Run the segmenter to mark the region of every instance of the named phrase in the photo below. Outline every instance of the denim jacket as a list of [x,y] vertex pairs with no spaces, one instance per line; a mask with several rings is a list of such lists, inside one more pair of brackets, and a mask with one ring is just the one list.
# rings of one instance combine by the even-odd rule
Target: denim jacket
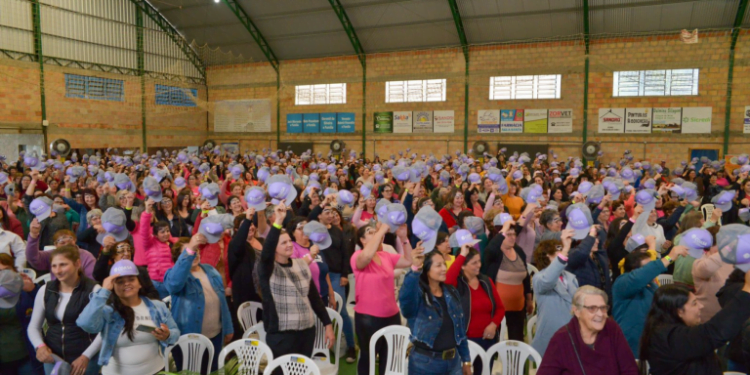
[[[184,250],[172,269],[168,269],[164,277],[164,285],[172,298],[171,305],[171,312],[182,334],[201,333],[205,306],[205,299],[203,295],[203,288],[199,279],[193,276],[190,271],[196,255],[191,255]],[[199,264],[206,274],[220,303],[220,314],[222,329],[222,337],[234,333],[231,314],[226,300],[222,278],[216,269],[209,265]]]
[[[106,304],[112,292],[107,289],[101,288],[91,294],[90,301],[76,321],[77,325],[85,331],[92,334],[101,333],[102,345],[99,355],[98,363],[101,367],[107,365],[117,341],[125,325],[125,320],[110,306]],[[169,338],[165,341],[158,341],[163,349],[176,343],[180,336],[180,332],[177,326],[165,304],[161,301],[141,297],[148,308],[151,318],[157,327],[166,324],[170,332]]]
[[[426,304],[425,295],[419,285],[420,272],[409,271],[406,275],[402,286],[400,290],[399,299],[402,315],[409,320],[411,331],[410,341],[419,341],[433,348],[442,323],[442,308],[434,295],[430,305]],[[463,362],[467,362],[471,360],[466,336],[467,328],[466,318],[463,311],[459,294],[451,285],[443,284],[443,295],[447,304],[448,310],[452,317],[458,352]]]

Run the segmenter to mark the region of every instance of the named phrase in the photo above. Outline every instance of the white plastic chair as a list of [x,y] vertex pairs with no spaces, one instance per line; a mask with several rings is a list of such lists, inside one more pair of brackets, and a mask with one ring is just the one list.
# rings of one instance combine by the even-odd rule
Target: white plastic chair
[[501,325],[500,334],[498,338],[498,342],[502,342],[503,341],[508,340],[508,332],[506,319],[504,316]]
[[532,342],[535,335],[535,332],[537,320],[538,315],[535,315],[530,318],[529,319],[527,323],[527,343],[531,343]]
[[51,273],[50,273],[43,275],[36,278],[34,281],[35,284],[39,284],[43,282],[45,283],[45,284],[50,282],[51,280]]
[[261,322],[247,329],[243,334],[243,339],[252,338],[253,338],[252,335],[255,334],[260,341],[265,342],[266,340],[266,333],[262,322]]
[[218,369],[225,367],[227,356],[233,352],[236,354],[238,367],[236,368],[237,374],[248,375],[259,375],[261,362],[265,356],[265,362],[269,363],[273,361],[273,355],[271,349],[264,343],[256,339],[241,339],[231,343],[222,349],[218,358]]
[[200,373],[203,362],[203,355],[206,350],[208,351],[208,359],[209,369],[213,360],[214,352],[214,348],[209,338],[199,334],[187,334],[181,336],[174,346],[167,347],[164,354],[164,359],[165,369],[169,369],[169,356],[172,350],[176,347],[180,347],[182,355],[182,366],[176,367],[182,371],[187,371],[193,373]]
[[163,302],[165,303],[168,309],[171,309],[171,295],[163,298],[162,301]]
[[481,374],[472,374],[475,375],[490,375],[489,366],[489,361],[487,360],[487,356],[485,350],[478,344],[470,340],[467,340],[470,353],[471,362],[474,363],[477,357],[481,360],[482,366]]
[[380,358],[379,361],[386,361],[386,369],[385,373],[380,375],[408,375],[408,365],[406,353],[409,343],[410,329],[404,326],[391,325],[378,330],[372,337],[369,344],[370,362],[369,375],[376,375],[375,365],[376,351],[376,343],[382,337],[386,342],[388,351],[387,358]]
[[662,274],[658,275],[657,279],[660,285],[667,285],[672,284],[674,283],[673,276],[674,275],[666,274]]
[[[710,203],[708,203],[701,206],[700,209],[704,219],[706,222],[710,218],[715,208],[714,204]],[[719,222],[715,224],[719,226],[723,225],[721,224],[721,218],[719,218]]]
[[271,361],[265,369],[262,375],[271,375],[276,368],[281,368],[283,375],[321,375],[320,371],[312,359],[301,355],[293,354],[282,356]]
[[257,324],[261,321],[257,319],[259,309],[262,311],[262,304],[259,302],[249,301],[241,304],[238,308],[237,313],[238,319],[243,329],[246,330],[251,327]]
[[334,291],[335,296],[336,306],[336,310],[340,315],[343,307],[343,299],[341,295],[335,292]]
[[325,327],[320,319],[316,319],[316,335],[312,355],[313,360],[320,370],[321,374],[337,374],[339,370],[340,360],[340,354],[341,338],[343,331],[343,322],[340,314],[331,308],[326,308],[332,324],[335,337],[333,349],[333,355],[332,357],[326,344],[325,337]]
[[32,280],[36,280],[37,279],[36,272],[35,270],[28,268],[21,268],[17,270],[19,271],[17,272],[25,274]]
[[728,371],[730,372],[724,372],[723,375],[747,375],[744,373],[732,371]]
[[529,345],[520,341],[508,340],[497,343],[488,349],[486,357],[489,362],[497,356],[502,365],[502,375],[523,375],[525,363],[531,356],[538,370],[542,359],[539,353]]

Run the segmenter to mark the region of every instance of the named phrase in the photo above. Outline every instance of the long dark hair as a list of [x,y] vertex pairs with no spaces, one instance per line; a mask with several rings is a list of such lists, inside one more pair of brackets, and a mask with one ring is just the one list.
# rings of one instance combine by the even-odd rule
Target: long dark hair
[[2,219],[0,219],[0,227],[6,230],[10,230],[11,225],[10,218],[8,215],[6,210],[1,205],[0,208],[0,214],[2,215]]
[[619,218],[613,220],[610,224],[607,233],[607,237],[603,248],[608,249],[611,243],[617,236],[621,228],[621,223],[626,220],[629,220],[625,217]]
[[[125,324],[123,328],[123,334],[127,335],[131,342],[134,340],[134,333],[133,331],[134,327],[135,315],[132,307],[124,305],[120,300],[120,298],[113,292],[110,296],[108,302],[119,315],[125,320]],[[148,298],[142,284],[138,291],[138,296],[142,298]],[[140,278],[136,277],[140,285]]]
[[[425,259],[423,265],[422,272],[419,278],[419,286],[422,290],[425,297],[425,301],[428,306],[431,306],[432,300],[433,295],[430,288],[429,283],[428,275],[430,270],[435,262],[433,260],[436,256],[440,256],[440,261],[445,261],[444,255],[435,249],[425,254]],[[442,281],[440,284],[441,288],[443,287]]]
[[640,359],[639,372],[642,375],[648,375],[647,362],[649,358],[649,349],[651,338],[660,326],[673,324],[684,325],[684,323],[678,314],[678,310],[684,307],[689,298],[690,290],[683,286],[671,284],[660,287],[655,293],[650,310],[646,318],[646,321],[640,342],[639,359]]

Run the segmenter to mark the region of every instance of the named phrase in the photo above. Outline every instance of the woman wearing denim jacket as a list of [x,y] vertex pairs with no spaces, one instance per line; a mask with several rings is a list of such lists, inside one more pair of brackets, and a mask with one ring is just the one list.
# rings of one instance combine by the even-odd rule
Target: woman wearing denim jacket
[[[400,293],[399,298],[402,315],[410,321],[412,330],[411,341],[414,345],[410,353],[408,374],[413,375],[471,375],[472,367],[466,334],[466,319],[463,313],[460,296],[455,287],[445,284],[447,269],[443,255],[438,251],[432,251],[424,255],[419,255],[413,260],[412,271],[406,275]],[[423,262],[425,272],[421,271]]]
[[[216,352],[221,351],[223,345],[230,342],[234,333],[232,320],[224,291],[223,281],[218,271],[210,265],[200,263],[200,253],[195,251],[207,241],[204,235],[198,233],[193,236],[187,244],[186,238],[180,240],[173,246],[173,258],[177,258],[174,267],[166,271],[164,279],[164,284],[172,299],[171,310],[173,315],[182,334],[199,333],[210,339]],[[211,367],[211,371],[216,371],[219,357],[215,355]]]
[[[180,331],[163,301],[149,299],[138,278],[139,270],[131,260],[121,260],[114,264],[110,271],[110,276],[103,281],[103,287],[92,294],[90,301],[75,323],[85,331],[92,334],[101,333],[102,339],[102,346],[97,363],[102,366],[102,375],[142,375],[155,374],[163,369],[164,361],[160,350],[176,343],[180,335]],[[150,333],[137,329],[142,326],[152,329]]]

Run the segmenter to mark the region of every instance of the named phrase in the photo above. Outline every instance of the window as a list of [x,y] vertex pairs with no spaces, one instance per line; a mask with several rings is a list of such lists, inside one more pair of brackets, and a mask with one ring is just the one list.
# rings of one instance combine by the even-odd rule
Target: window
[[66,97],[102,100],[119,101],[124,101],[124,81],[121,80],[109,79],[99,77],[85,76],[70,74],[65,74],[66,93]]
[[432,79],[430,80],[390,81],[386,82],[385,103],[418,102],[437,102],[446,101],[446,95],[447,79]]
[[331,104],[346,104],[346,83],[335,83],[333,84],[303,85],[299,86],[295,86],[295,105],[308,105]]
[[699,69],[673,69],[666,70],[625,71],[614,72],[613,87],[613,97],[641,96],[675,96],[698,95],[699,73]]
[[561,81],[561,75],[529,75],[527,76],[499,76],[490,78],[490,83],[489,100],[510,100],[533,99],[560,99]]
[[195,99],[197,96],[197,89],[192,89],[160,85],[156,84],[155,87],[155,101],[157,105],[183,106],[188,107],[195,107],[196,105]]

